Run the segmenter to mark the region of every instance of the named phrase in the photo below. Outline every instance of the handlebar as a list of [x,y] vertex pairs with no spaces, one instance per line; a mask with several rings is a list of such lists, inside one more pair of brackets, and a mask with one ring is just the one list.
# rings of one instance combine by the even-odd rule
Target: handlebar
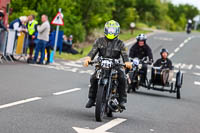
[[98,58],[97,60],[89,62],[88,64],[92,66],[95,64],[100,65],[100,63],[104,60],[109,59],[107,60],[112,60],[112,61],[115,67],[116,66],[120,66],[124,67],[127,66],[123,63],[120,63],[120,61],[116,59],[104,58]]

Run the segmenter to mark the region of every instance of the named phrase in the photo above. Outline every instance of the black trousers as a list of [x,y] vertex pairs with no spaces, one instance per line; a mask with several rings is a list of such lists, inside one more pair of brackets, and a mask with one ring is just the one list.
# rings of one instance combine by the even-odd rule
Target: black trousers
[[71,45],[63,45],[63,50],[61,51],[73,54],[79,54],[79,52],[77,50],[73,49]]
[[[122,69],[118,69],[118,78],[119,84],[118,88],[119,98],[119,102],[127,102],[127,95],[126,91],[127,85],[127,79],[125,73]],[[98,78],[97,80],[96,75],[97,71],[96,70],[92,76],[91,74],[90,83],[91,85],[89,89],[89,96],[87,96],[91,99],[95,99],[94,100],[96,99],[96,95],[98,87]]]

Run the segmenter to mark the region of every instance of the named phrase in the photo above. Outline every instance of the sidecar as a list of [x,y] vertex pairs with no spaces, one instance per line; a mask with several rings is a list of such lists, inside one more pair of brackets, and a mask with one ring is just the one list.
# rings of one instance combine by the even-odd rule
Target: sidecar
[[[175,70],[163,69],[159,68],[161,67],[152,67],[151,74],[151,79],[149,81],[149,85],[148,83],[147,89],[152,90],[161,91],[165,92],[164,91],[171,93],[176,93],[176,98],[179,99],[181,98],[181,89],[183,82],[183,74],[180,70],[176,73],[173,71]],[[174,74],[176,74],[176,76],[175,81],[172,80]]]

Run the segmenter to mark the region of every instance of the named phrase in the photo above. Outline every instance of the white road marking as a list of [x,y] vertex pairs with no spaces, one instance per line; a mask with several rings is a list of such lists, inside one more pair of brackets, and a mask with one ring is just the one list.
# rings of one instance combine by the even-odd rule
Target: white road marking
[[193,73],[194,75],[199,76],[200,76],[200,73]]
[[154,132],[155,130],[154,129],[150,129],[150,132]]
[[177,68],[179,68],[181,65],[181,63],[174,63],[174,67]]
[[61,64],[54,62],[50,65],[60,66]]
[[184,41],[185,45],[188,41],[188,39],[187,39]]
[[198,65],[195,66],[197,67],[195,68],[200,69],[200,66]]
[[181,43],[179,47],[180,47],[180,48],[184,46],[184,43]]
[[179,51],[181,49],[179,47],[174,50],[175,53]]
[[200,87],[200,82],[196,81],[194,83],[195,85],[199,85]]
[[92,70],[84,70],[86,71],[83,70],[78,73],[80,73],[93,74],[95,72]]
[[169,59],[173,57],[174,55],[174,53],[171,53],[168,57]]
[[127,119],[126,119],[119,118],[115,119],[99,127],[95,129],[87,129],[75,127],[71,127],[78,133],[112,133],[110,132],[105,132],[108,130],[120,124],[121,123],[125,122]]
[[186,65],[187,64],[182,64],[180,68],[183,69]]
[[73,62],[63,62],[64,65],[75,67],[80,67],[80,68],[84,66],[82,65],[80,65]]
[[173,39],[172,38],[160,37],[154,37],[154,39],[158,40],[169,41],[173,41]]
[[17,101],[15,102],[2,105],[0,105],[0,109],[6,108],[9,107],[18,105],[30,102],[42,99],[41,97],[33,97],[35,98],[31,98],[23,100]]
[[60,95],[73,92],[78,91],[82,90],[80,89],[82,88],[75,88],[73,89],[72,89],[64,91],[53,93],[53,95]]
[[191,63],[188,68],[190,71],[193,67],[193,65]]

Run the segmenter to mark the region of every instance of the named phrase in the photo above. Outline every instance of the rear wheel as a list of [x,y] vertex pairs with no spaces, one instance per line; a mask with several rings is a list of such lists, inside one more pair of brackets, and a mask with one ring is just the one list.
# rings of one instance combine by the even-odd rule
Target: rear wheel
[[99,85],[97,93],[96,101],[96,105],[95,112],[96,121],[101,122],[103,120],[104,112],[105,114],[106,104],[106,92],[105,85]]
[[181,99],[180,88],[181,87],[177,87],[177,90],[176,95],[177,99]]
[[179,72],[177,75],[176,80],[176,97],[177,99],[181,99],[181,95],[180,92],[181,94],[180,90],[183,83],[183,74]]

